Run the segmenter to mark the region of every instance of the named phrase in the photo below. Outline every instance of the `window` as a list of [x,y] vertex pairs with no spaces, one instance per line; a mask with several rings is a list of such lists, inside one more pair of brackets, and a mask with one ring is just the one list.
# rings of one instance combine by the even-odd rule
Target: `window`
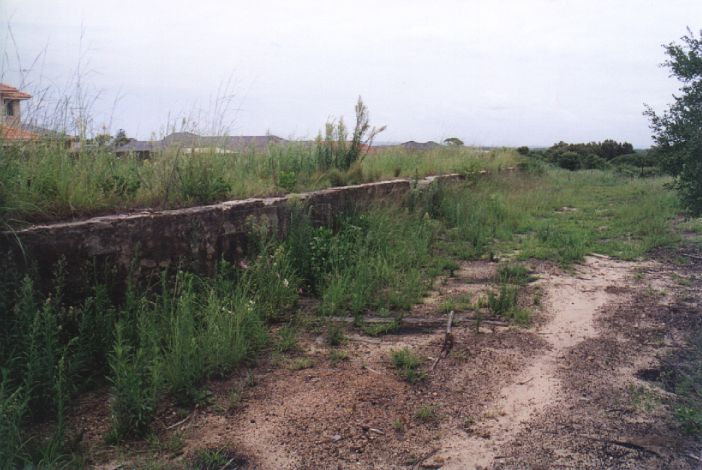
[[6,101],[5,104],[5,114],[8,116],[14,116],[14,102],[12,101]]

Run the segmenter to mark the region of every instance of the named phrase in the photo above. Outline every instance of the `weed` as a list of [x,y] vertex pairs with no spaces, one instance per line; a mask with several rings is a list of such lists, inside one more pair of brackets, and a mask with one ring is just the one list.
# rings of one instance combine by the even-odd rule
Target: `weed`
[[439,311],[442,313],[448,313],[456,310],[456,304],[454,300],[452,299],[444,299],[439,306]]
[[207,449],[199,449],[189,458],[185,468],[188,470],[233,470],[243,468],[248,468],[248,460],[242,456],[235,453],[228,449],[220,448],[209,448]]
[[364,333],[369,336],[379,336],[392,333],[398,330],[399,326],[399,321],[393,321],[389,322],[379,322],[369,323],[363,324],[362,329]]
[[306,369],[311,368],[315,366],[315,361],[309,357],[305,356],[303,357],[296,358],[288,362],[287,368],[292,371],[297,371]]
[[500,289],[499,293],[497,294],[493,291],[489,291],[487,299],[487,306],[490,312],[495,315],[505,315],[516,306],[517,301],[518,289],[515,287],[503,284]]
[[337,324],[331,323],[327,325],[326,336],[326,340],[328,345],[334,347],[339,346],[343,344],[345,340],[344,329]]
[[426,423],[434,421],[438,419],[437,409],[435,405],[423,405],[415,411],[414,417],[417,421],[422,423]]
[[277,332],[277,340],[275,344],[276,351],[283,353],[295,351],[299,348],[297,338],[297,332],[295,328],[291,326],[287,325],[280,328]]
[[329,360],[332,367],[336,367],[340,362],[349,360],[349,355],[347,351],[334,349],[329,352]]
[[521,265],[517,264],[504,264],[498,268],[497,275],[497,281],[502,284],[511,284],[524,285],[532,281],[533,279],[528,270],[528,269]]
[[426,373],[420,369],[423,363],[422,359],[411,351],[408,347],[391,351],[391,358],[398,374],[401,378],[412,384],[413,384],[422,380],[426,377]]
[[117,326],[115,344],[110,360],[112,388],[112,428],[110,440],[117,441],[128,438],[137,438],[145,435],[155,415],[155,401],[157,384],[150,373],[153,371],[143,350],[133,351],[125,339],[123,326],[121,324]]
[[651,390],[641,385],[637,386],[633,384],[629,384],[627,387],[627,392],[633,406],[644,411],[649,412],[651,411],[660,404],[660,398]]

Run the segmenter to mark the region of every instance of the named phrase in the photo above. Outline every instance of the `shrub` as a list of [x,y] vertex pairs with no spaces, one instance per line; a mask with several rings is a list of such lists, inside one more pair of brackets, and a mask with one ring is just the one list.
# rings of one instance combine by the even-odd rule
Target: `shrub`
[[117,441],[125,439],[143,437],[146,433],[155,415],[155,401],[157,386],[152,374],[155,370],[149,362],[146,351],[140,349],[135,352],[125,339],[122,325],[117,326],[115,344],[110,360],[112,389],[111,393],[112,439]]
[[516,305],[517,301],[518,289],[515,287],[506,285],[502,285],[498,294],[491,290],[488,294],[487,306],[490,312],[495,315],[502,315],[506,314]]
[[514,284],[523,285],[531,282],[532,278],[527,268],[519,264],[503,264],[498,268],[497,279],[501,284]]
[[27,395],[22,387],[12,389],[8,375],[7,370],[3,370],[3,374],[0,384],[0,462],[2,462],[10,468],[16,465],[19,469],[22,462],[26,456],[26,449],[25,451],[26,440],[22,432],[23,422],[27,414],[27,408],[28,400]]

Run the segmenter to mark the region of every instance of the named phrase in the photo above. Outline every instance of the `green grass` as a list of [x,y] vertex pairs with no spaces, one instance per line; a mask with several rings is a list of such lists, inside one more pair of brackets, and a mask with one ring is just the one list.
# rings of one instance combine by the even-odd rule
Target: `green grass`
[[426,377],[426,373],[420,369],[424,360],[409,349],[409,348],[405,347],[397,350],[392,350],[390,354],[397,373],[401,378],[410,383],[413,384],[422,380]]
[[669,180],[665,178],[628,179],[606,171],[587,171],[573,172],[551,169],[541,175],[517,174],[479,180],[467,188],[451,190],[437,197],[431,214],[444,221],[448,227],[447,238],[443,243],[445,251],[459,257],[468,258],[492,257],[495,253],[516,254],[518,259],[547,259],[566,265],[580,261],[588,253],[600,253],[628,260],[640,258],[651,249],[673,243],[677,239],[669,224],[680,208],[675,194],[663,187]]
[[533,280],[527,268],[519,264],[509,263],[508,264],[504,264],[499,267],[497,273],[497,282],[504,284],[510,284],[525,285]]
[[415,420],[421,423],[427,423],[435,421],[438,419],[437,409],[435,405],[423,405],[416,410],[414,416]]
[[[277,356],[296,348],[296,302],[301,290],[318,300],[319,315],[353,315],[366,333],[376,335],[394,331],[399,325],[388,313],[405,311],[421,299],[433,276],[459,268],[457,260],[487,258],[508,255],[517,260],[499,266],[497,280],[502,286],[485,301],[492,312],[523,324],[529,322],[530,312],[516,304],[518,288],[531,280],[528,271],[517,261],[532,258],[549,260],[568,266],[594,251],[624,259],[641,258],[651,249],[677,241],[670,224],[679,209],[675,195],[665,188],[666,178],[632,179],[601,171],[571,172],[549,169],[542,173],[502,174],[490,177],[469,177],[465,186],[434,187],[422,194],[414,194],[404,205],[370,209],[364,213],[340,214],[330,228],[313,226],[303,214],[294,214],[286,241],[261,239],[246,270],[224,264],[211,279],[187,273],[164,275],[161,284],[140,291],[131,285],[119,303],[111,301],[107,283],[87,279],[83,301],[68,303],[62,293],[62,266],[56,266],[56,284],[50,295],[38,291],[30,277],[17,276],[9,264],[0,274],[0,330],[0,460],[19,464],[45,462],[56,465],[72,452],[63,423],[64,411],[76,395],[108,379],[109,385],[113,441],[147,436],[162,402],[173,402],[188,407],[204,402],[204,387],[209,379],[227,376],[234,368],[253,363],[263,350]],[[391,352],[398,376],[412,384],[423,379],[422,359],[407,348]],[[693,431],[699,423],[699,404],[691,398],[677,404],[680,418]],[[470,298],[453,298],[440,307],[444,311],[470,308]],[[315,365],[310,357],[277,361],[295,370]],[[369,311],[385,312],[388,322],[364,325],[363,316]],[[331,347],[343,343],[343,332],[330,325],[325,337]],[[37,423],[50,423],[48,439],[39,439],[31,431]],[[376,172],[395,171],[374,161],[379,155],[370,155],[364,164],[377,165]],[[329,353],[331,365],[343,360],[344,351]],[[285,324],[274,329],[269,349],[269,324]],[[258,156],[248,154],[248,164],[255,166]],[[158,163],[131,162],[135,165],[154,165]],[[437,152],[435,165],[445,157]]]
[[347,361],[349,360],[349,355],[348,351],[335,349],[329,352],[329,360],[332,367],[336,367],[340,362]]
[[410,151],[397,147],[375,149],[363,162],[346,171],[335,169],[320,169],[316,146],[294,142],[284,145],[274,145],[256,152],[252,149],[235,153],[200,152],[196,155],[170,150],[157,153],[147,160],[125,157],[118,158],[104,149],[73,155],[60,146],[39,144],[19,147],[3,147],[0,163],[0,220],[16,226],[23,221],[54,220],[69,217],[121,211],[132,208],[172,208],[203,204],[224,200],[320,189],[336,185],[354,184],[402,176],[409,177],[487,169],[492,170],[516,165],[519,158],[515,151],[507,149],[485,153],[471,148],[442,148],[424,152]]
[[306,369],[311,368],[315,366],[315,362],[312,358],[305,356],[297,358],[288,361],[287,368],[292,371],[297,371]]

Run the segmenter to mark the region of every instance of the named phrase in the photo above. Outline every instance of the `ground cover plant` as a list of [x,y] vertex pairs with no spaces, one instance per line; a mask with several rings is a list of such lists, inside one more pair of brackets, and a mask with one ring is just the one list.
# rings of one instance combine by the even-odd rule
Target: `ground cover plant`
[[[261,235],[249,262],[240,267],[224,264],[212,279],[185,272],[165,273],[159,285],[149,291],[130,286],[121,302],[112,302],[104,282],[91,281],[89,294],[79,304],[68,302],[62,292],[62,267],[56,266],[55,289],[48,295],[37,292],[30,275],[15,277],[11,268],[2,271],[0,333],[0,459],[19,465],[29,462],[57,467],[75,465],[71,436],[63,423],[65,411],[75,396],[86,389],[108,385],[111,399],[111,433],[107,437],[113,442],[140,438],[148,433],[164,402],[187,408],[207,404],[206,386],[209,379],[227,376],[233,370],[265,354],[295,353],[297,341],[296,302],[300,295],[311,297],[331,347],[344,343],[343,333],[330,326],[329,317],[354,316],[373,334],[373,324],[364,325],[362,316],[368,311],[386,312],[389,321],[377,328],[395,329],[399,323],[393,316],[419,301],[432,276],[456,269],[456,260],[505,257],[549,259],[566,266],[595,251],[626,259],[638,258],[651,249],[676,241],[669,223],[678,210],[676,196],[665,188],[666,178],[631,179],[606,171],[572,172],[544,167],[535,173],[501,174],[469,178],[463,186],[435,187],[409,198],[405,204],[339,215],[329,227],[314,227],[303,212],[293,214],[288,238],[280,242]],[[498,271],[499,288],[487,302],[494,312],[521,323],[528,320],[528,312],[517,307],[513,289],[529,281],[529,274],[516,263],[504,263]],[[391,356],[401,376],[412,383],[422,379],[421,360],[411,351],[398,350]],[[314,359],[303,356],[280,362],[281,367],[299,370],[316,366]],[[50,423],[51,432],[35,432],[36,423]],[[347,357],[342,351],[329,357],[337,365]]]

